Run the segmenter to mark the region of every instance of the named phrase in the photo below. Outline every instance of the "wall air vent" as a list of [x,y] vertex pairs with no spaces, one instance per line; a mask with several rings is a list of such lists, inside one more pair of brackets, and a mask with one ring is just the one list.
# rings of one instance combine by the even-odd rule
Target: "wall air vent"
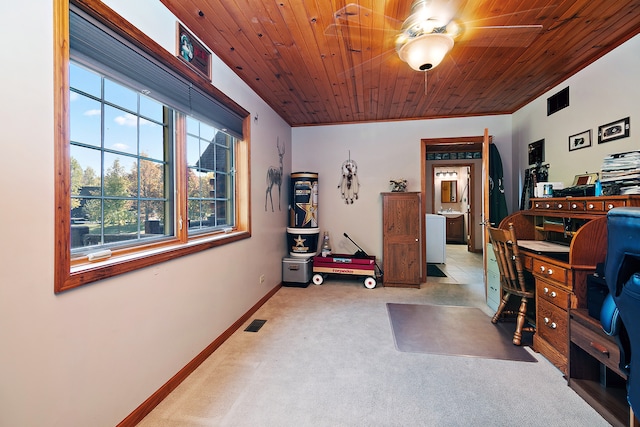
[[548,116],[564,108],[569,106],[569,87],[566,88],[553,95],[547,99],[547,114]]

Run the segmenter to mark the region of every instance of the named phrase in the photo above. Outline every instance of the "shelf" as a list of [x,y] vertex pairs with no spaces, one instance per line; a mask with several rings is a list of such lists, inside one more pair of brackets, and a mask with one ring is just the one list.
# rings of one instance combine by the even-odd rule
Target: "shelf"
[[598,381],[590,380],[577,379],[571,378],[569,386],[610,423],[614,426],[619,426],[621,427],[629,425],[629,407],[626,403],[626,390],[618,388],[604,388]]

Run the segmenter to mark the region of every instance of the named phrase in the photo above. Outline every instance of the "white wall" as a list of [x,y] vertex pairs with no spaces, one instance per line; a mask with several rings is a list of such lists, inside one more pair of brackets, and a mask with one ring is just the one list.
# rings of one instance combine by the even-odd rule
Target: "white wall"
[[[0,264],[0,426],[115,426],[281,281],[281,257],[286,254],[285,240],[286,210],[264,212],[267,167],[278,164],[276,138],[286,144],[285,177],[291,172],[291,129],[229,69],[214,57],[212,72],[215,85],[259,119],[251,124],[252,238],[88,285],[56,296],[53,292],[54,237],[53,84],[53,1],[37,0],[2,5],[3,24],[0,29],[3,40],[18,40],[0,68],[0,115],[3,153],[0,157],[0,193],[4,208],[0,210],[0,221],[3,225]],[[156,0],[112,0],[106,2],[174,54],[176,19]],[[258,284],[260,274],[266,275],[266,283]]]
[[[519,152],[518,157],[514,159],[521,174],[528,167],[527,144],[545,138],[545,160],[549,165],[549,181],[559,181],[567,185],[571,185],[576,174],[600,172],[604,157],[610,154],[640,149],[640,80],[638,72],[640,68],[640,34],[633,38],[578,73],[513,114],[513,130],[514,152]],[[598,144],[597,127],[631,116],[631,128],[630,137],[601,144]],[[547,116],[547,98],[569,85],[570,105],[551,116]],[[588,130],[592,129],[592,146],[569,152],[568,137]]]
[[[382,258],[382,207],[380,193],[390,191],[389,180],[403,178],[408,180],[408,191],[421,191],[421,139],[483,135],[487,127],[503,158],[504,177],[510,177],[513,173],[510,161],[504,159],[511,159],[511,117],[504,115],[451,119],[420,120],[401,122],[388,122],[293,128],[293,155],[292,162],[294,171],[310,171],[319,173],[319,224],[321,231],[329,231],[334,252],[354,253],[357,248],[342,236],[345,232],[369,254]],[[358,177],[360,185],[359,199],[348,205],[342,200],[338,187],[340,180],[342,163],[350,157],[358,164]],[[505,183],[508,207],[512,203],[510,179]]]

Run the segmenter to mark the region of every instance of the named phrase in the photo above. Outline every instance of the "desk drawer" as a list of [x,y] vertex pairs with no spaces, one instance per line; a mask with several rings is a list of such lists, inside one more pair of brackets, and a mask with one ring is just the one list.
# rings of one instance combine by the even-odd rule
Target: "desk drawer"
[[600,201],[589,200],[585,202],[585,206],[587,211],[602,212],[604,209],[604,202]]
[[571,341],[577,345],[601,363],[607,366],[615,372],[619,372],[619,366],[620,354],[618,345],[611,339],[602,333],[599,334],[595,332],[575,321],[571,321]]
[[607,200],[603,202],[603,206],[605,211],[608,211],[616,207],[623,207],[627,205],[627,201],[625,200]]
[[556,306],[541,298],[537,298],[537,306],[536,333],[540,335],[543,339],[550,343],[561,355],[568,356],[568,312]]
[[557,306],[562,309],[567,310],[570,306],[570,293],[566,290],[560,288],[546,281],[537,278],[536,283],[536,293],[539,298],[547,301]]
[[532,272],[537,275],[546,278],[553,280],[563,285],[567,286],[568,280],[567,270],[565,268],[543,261],[539,259],[533,259],[533,265]]
[[585,202],[583,201],[572,200],[567,202],[569,202],[569,210],[574,211],[585,211],[586,209]]

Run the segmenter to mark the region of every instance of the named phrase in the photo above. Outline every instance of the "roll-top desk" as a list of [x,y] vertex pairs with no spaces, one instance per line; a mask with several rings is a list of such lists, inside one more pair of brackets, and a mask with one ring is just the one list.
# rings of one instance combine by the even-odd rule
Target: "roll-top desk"
[[517,212],[503,219],[500,224],[500,228],[507,228],[509,223],[513,223],[518,240],[544,240],[568,245],[568,252],[538,251],[521,248],[524,261],[524,267],[534,275],[536,284],[536,332],[533,339],[533,349],[543,355],[568,376],[569,341],[569,309],[587,309],[587,275],[594,273],[597,264],[604,262],[607,248],[607,230],[606,213],[614,207],[640,206],[640,196],[602,196],[591,197],[531,198],[531,209]]

